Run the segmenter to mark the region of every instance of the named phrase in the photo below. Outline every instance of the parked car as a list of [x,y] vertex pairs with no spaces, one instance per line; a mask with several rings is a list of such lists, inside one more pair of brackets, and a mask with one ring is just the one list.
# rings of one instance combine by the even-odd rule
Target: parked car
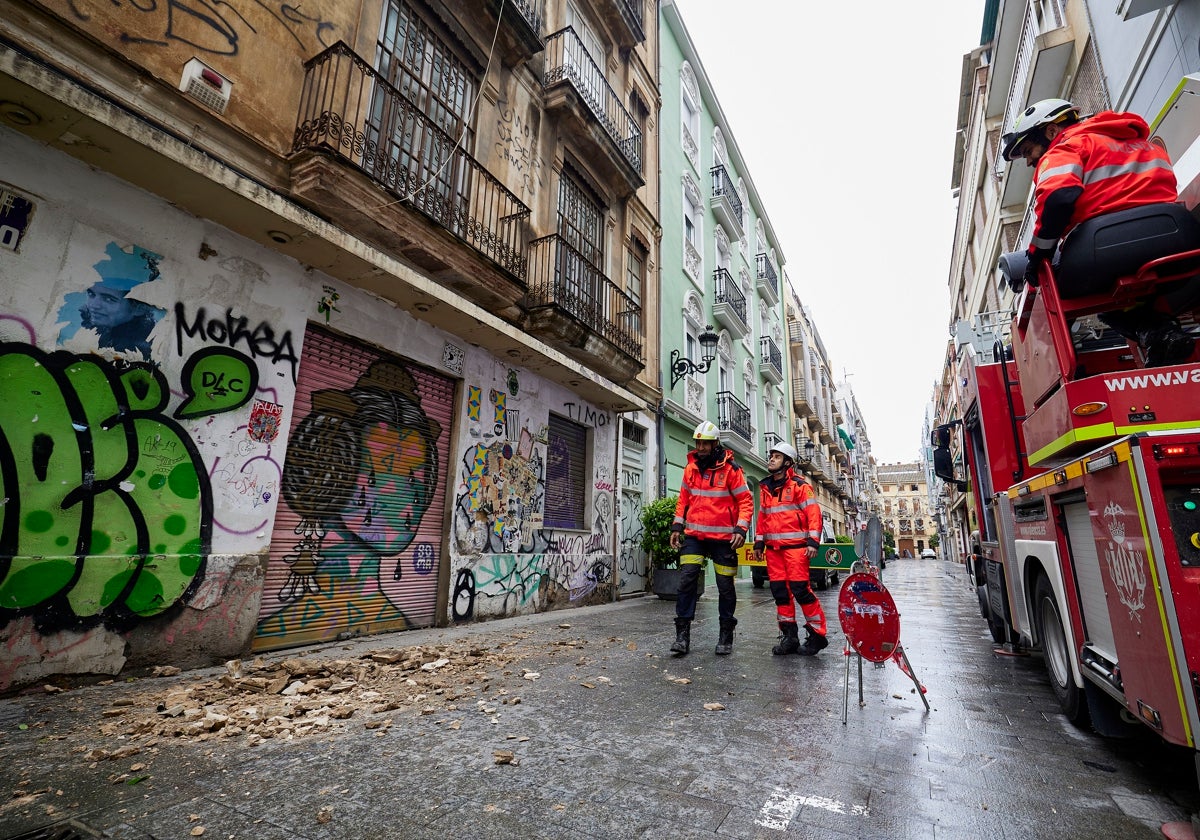
[[937,554],[932,548],[926,548],[921,551],[920,555],[921,559],[937,559]]

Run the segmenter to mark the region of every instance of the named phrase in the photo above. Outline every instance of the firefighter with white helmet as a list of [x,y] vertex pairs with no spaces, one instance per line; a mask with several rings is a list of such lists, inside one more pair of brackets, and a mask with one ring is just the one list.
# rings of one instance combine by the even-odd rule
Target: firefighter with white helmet
[[[756,559],[762,561],[764,554],[772,594],[775,600],[781,639],[771,650],[774,655],[792,654],[814,655],[828,645],[826,617],[810,585],[810,562],[817,554],[822,528],[822,515],[812,487],[804,477],[795,472],[797,453],[792,445],[782,442],[770,447],[768,462],[769,476],[759,483],[759,509],[754,548]],[[800,604],[808,637],[802,645],[799,638],[795,604]]]
[[713,562],[718,592],[719,637],[715,653],[727,656],[732,650],[736,600],[733,580],[738,564],[736,552],[745,542],[753,513],[753,499],[742,470],[734,461],[733,453],[721,446],[719,428],[709,420],[696,425],[693,436],[695,446],[685,467],[670,538],[671,548],[680,549],[680,580],[676,605],[676,638],[670,650],[682,656],[690,649],[690,626],[695,614],[699,578],[709,557]]
[[[1113,214],[1174,204],[1178,199],[1176,178],[1165,148],[1152,140],[1147,122],[1136,113],[1104,111],[1084,119],[1075,105],[1064,99],[1046,99],[1031,104],[1015,118],[1013,129],[1002,137],[1002,155],[1008,162],[1021,158],[1034,170],[1034,227],[1023,278],[1030,287],[1039,285],[1042,264],[1053,263],[1056,290],[1062,299],[1110,292],[1118,275],[1132,273],[1152,259],[1200,247],[1200,225],[1186,216],[1187,229],[1157,230]],[[1173,316],[1200,305],[1200,281],[1194,278],[1165,285],[1135,306],[1099,313],[1100,321],[1140,347],[1147,367],[1177,364],[1192,358],[1195,341]],[[1111,224],[1101,236],[1088,229]]]

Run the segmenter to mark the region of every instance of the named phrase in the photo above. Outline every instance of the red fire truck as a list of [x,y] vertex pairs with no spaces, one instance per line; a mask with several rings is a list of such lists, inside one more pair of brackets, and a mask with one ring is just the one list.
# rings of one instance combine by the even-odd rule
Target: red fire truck
[[[969,492],[979,523],[969,573],[979,589],[981,609],[996,642],[1042,652],[1051,683],[1066,716],[1080,724],[1089,720],[1101,734],[1119,734],[1135,718],[1170,742],[1196,749],[1200,713],[1200,352],[1182,364],[1146,368],[1141,349],[1105,328],[1096,315],[1156,297],[1156,293],[1200,272],[1200,243],[1181,235],[1174,255],[1144,262],[1086,294],[1069,297],[1053,280],[1051,267],[1043,266],[1038,287],[1023,284],[1024,255],[1010,254],[1001,258],[1001,277],[1018,293],[1012,314],[979,317],[958,329],[959,421],[935,428],[932,439],[935,474]],[[1116,241],[1135,252],[1153,238],[1196,225],[1182,205],[1153,205],[1123,221],[1124,227],[1084,231],[1102,264],[1105,245]],[[1195,336],[1195,313],[1174,313]]]

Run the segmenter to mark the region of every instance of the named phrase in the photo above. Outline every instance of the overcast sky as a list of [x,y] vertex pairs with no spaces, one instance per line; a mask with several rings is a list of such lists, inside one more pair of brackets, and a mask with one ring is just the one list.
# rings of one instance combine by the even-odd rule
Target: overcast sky
[[984,0],[861,0],[855,3],[766,0],[676,0],[781,246],[789,278],[814,316],[837,379],[846,374],[865,418],[874,456],[883,463],[918,459],[922,423],[944,356],[950,311],[947,281],[956,210],[950,189],[962,56],[979,45]]

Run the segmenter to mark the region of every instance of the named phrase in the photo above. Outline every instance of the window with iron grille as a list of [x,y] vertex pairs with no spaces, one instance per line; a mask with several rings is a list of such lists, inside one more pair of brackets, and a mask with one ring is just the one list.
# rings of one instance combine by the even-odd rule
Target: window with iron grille
[[558,215],[559,233],[569,246],[576,250],[591,267],[603,268],[603,209],[600,201],[575,173],[564,167],[560,184]]
[[646,262],[648,254],[648,249],[638,236],[633,236],[630,242],[627,253],[627,267],[625,289],[632,305],[630,315],[631,321],[628,325],[634,335],[642,335],[641,314]]
[[584,514],[588,485],[585,477],[589,474],[588,439],[588,428],[551,413],[549,418],[545,492],[544,527],[574,530],[589,530]]
[[408,193],[427,187],[427,197],[436,196],[444,202],[465,191],[462,181],[466,176],[451,164],[456,146],[469,154],[473,152],[472,113],[479,85],[476,73],[451,49],[449,41],[416,4],[397,0],[386,0],[375,60],[377,72],[391,85],[374,90],[366,133],[370,144],[380,149],[374,164],[381,172],[402,173],[406,179],[397,185]]

